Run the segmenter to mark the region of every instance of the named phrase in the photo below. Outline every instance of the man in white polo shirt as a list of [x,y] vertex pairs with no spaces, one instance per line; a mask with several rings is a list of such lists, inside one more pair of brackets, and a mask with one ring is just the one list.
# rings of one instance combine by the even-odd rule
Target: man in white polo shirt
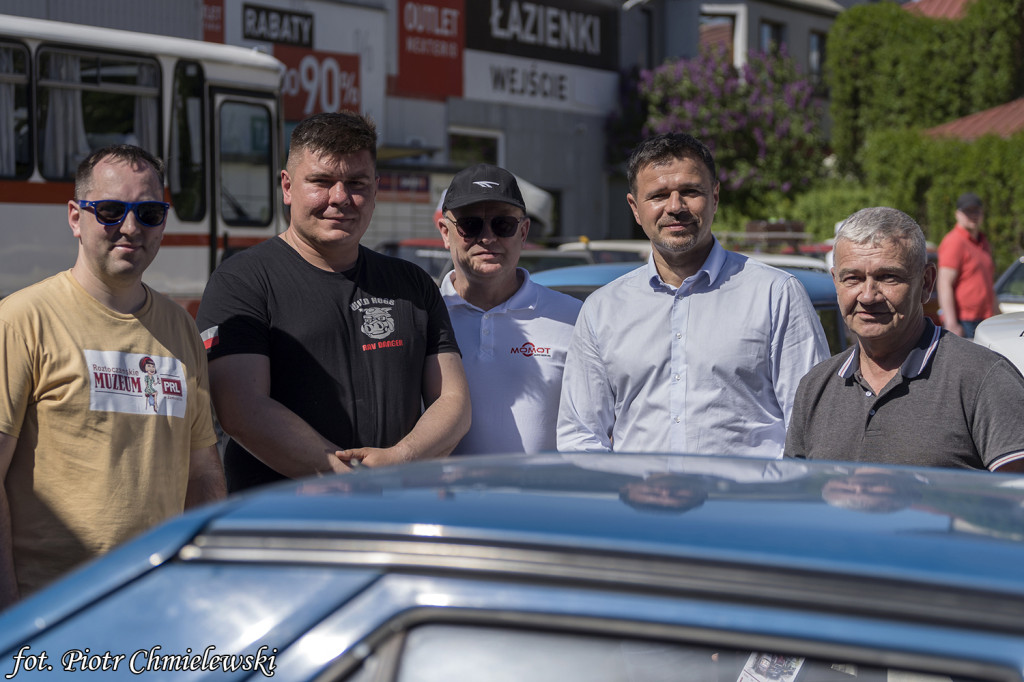
[[482,163],[457,173],[446,192],[437,226],[453,259],[454,269],[440,284],[462,354],[473,406],[472,426],[452,454],[553,451],[562,375],[566,354],[581,301],[532,282],[527,271],[516,266],[531,223],[516,178],[505,169]]

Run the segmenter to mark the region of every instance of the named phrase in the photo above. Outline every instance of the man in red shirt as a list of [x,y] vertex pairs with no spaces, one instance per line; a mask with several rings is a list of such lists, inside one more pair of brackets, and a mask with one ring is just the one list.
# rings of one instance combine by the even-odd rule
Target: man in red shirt
[[983,320],[1000,312],[993,285],[994,279],[994,267],[990,244],[980,229],[984,216],[982,200],[975,194],[968,192],[957,198],[956,225],[943,239],[938,249],[938,294],[943,326],[953,333],[966,338],[973,338],[976,327]]

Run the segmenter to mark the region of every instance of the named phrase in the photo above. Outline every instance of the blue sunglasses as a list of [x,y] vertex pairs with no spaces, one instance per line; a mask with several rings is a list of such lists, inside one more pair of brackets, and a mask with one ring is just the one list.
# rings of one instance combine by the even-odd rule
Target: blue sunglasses
[[115,200],[99,200],[95,201],[79,200],[78,205],[83,208],[91,208],[99,223],[105,226],[114,226],[122,224],[129,211],[133,212],[139,224],[146,227],[158,227],[165,221],[169,208],[169,203],[156,201],[126,202]]

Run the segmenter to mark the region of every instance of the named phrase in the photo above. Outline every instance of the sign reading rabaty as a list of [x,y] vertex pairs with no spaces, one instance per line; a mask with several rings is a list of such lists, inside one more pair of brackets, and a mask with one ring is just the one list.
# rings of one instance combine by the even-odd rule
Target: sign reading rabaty
[[312,47],[314,18],[312,14],[289,11],[275,8],[243,4],[243,35],[244,39],[266,41],[281,44],[308,47]]
[[385,32],[388,14],[380,7],[326,0],[202,0],[204,11],[204,35],[207,39],[264,50],[280,60],[286,68],[282,76],[282,100],[286,121],[296,122],[314,114],[326,111],[351,110],[368,114],[378,121],[378,131],[383,134],[383,116],[386,86]]
[[511,102],[586,113],[605,114],[616,106],[618,79],[618,40],[617,16],[614,8],[580,0],[548,0],[544,2],[530,2],[523,0],[491,0],[466,3],[466,53],[464,59],[464,98],[490,101]]

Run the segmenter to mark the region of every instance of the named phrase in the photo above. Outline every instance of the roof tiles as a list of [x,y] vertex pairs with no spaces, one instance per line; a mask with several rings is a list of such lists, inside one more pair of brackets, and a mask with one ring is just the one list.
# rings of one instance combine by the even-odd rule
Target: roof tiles
[[913,0],[903,4],[902,7],[907,10],[914,13],[933,18],[952,19],[960,19],[965,15],[966,5],[972,0]]
[[928,129],[926,133],[934,137],[951,137],[966,140],[973,140],[987,134],[995,134],[1005,138],[1024,130],[1024,97],[999,106],[972,114],[962,118]]

